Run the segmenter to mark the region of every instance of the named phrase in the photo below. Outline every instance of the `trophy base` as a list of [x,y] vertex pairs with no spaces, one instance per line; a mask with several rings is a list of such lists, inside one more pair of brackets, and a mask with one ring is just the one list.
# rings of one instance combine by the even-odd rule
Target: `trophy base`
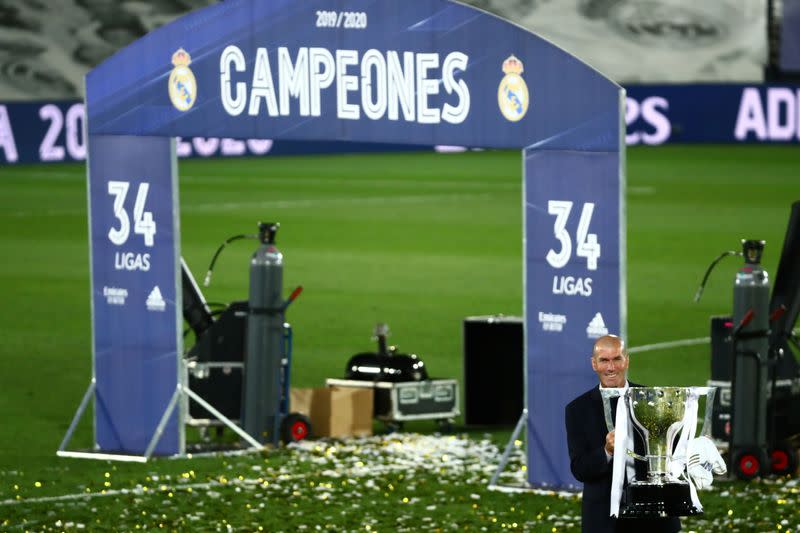
[[703,513],[697,510],[692,503],[690,489],[688,483],[680,482],[655,483],[651,482],[635,482],[628,485],[626,491],[626,497],[620,512],[620,517],[633,518],[658,517],[674,517],[699,515]]

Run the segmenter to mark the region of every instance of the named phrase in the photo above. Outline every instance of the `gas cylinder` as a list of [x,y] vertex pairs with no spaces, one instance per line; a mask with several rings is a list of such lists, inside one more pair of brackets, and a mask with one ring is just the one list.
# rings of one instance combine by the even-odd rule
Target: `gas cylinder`
[[284,330],[282,289],[283,279],[283,256],[274,243],[279,223],[259,223],[259,246],[251,257],[249,270],[250,282],[248,305],[247,329],[242,410],[243,429],[261,443],[270,442],[277,445],[279,437],[282,366],[284,354]]
[[766,462],[767,428],[769,301],[770,284],[768,274],[762,267],[760,263],[765,241],[757,240],[742,240],[744,263],[736,274],[733,299],[734,347],[734,372],[733,376],[731,444],[734,451],[744,452],[744,456],[752,458],[753,462],[749,467],[755,476],[757,470],[764,471],[770,467]]

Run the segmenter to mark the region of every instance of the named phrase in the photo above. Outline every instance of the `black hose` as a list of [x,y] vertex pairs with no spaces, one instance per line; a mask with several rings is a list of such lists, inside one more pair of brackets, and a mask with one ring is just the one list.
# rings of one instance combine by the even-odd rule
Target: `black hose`
[[732,251],[726,251],[721,254],[713,261],[711,263],[706,271],[701,283],[696,292],[694,299],[695,303],[699,302],[705,286],[709,277],[711,272],[720,261],[725,257],[733,255],[742,256],[742,252]]
[[230,237],[223,242],[216,251],[211,261],[206,275],[204,279],[204,286],[208,287],[210,284],[212,273],[214,267],[218,257],[226,245],[237,240],[248,238],[252,238],[256,239],[260,236],[251,234],[241,234]]

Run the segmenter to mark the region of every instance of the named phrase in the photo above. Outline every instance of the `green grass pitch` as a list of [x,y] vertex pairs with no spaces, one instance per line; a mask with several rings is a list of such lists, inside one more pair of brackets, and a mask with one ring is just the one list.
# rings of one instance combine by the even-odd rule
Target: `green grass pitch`
[[[462,377],[462,319],[472,315],[522,313],[521,155],[516,152],[479,152],[447,155],[428,153],[180,161],[181,253],[200,280],[216,247],[231,234],[254,232],[258,220],[279,220],[278,246],[285,255],[285,290],[301,284],[306,289],[287,313],[295,331],[293,385],[321,387],[326,377],[341,377],[350,354],[374,348],[370,336],[375,322],[387,322],[398,349],[420,354],[434,377]],[[85,165],[0,166],[0,219],[3,258],[0,262],[0,501],[101,491],[110,472],[116,487],[159,486],[152,476],[175,480],[190,470],[207,481],[232,476],[231,465],[238,469],[271,468],[294,464],[289,452],[275,452],[266,459],[159,461],[143,466],[55,458],[55,452],[91,376],[89,284]],[[741,237],[767,240],[763,263],[770,274],[775,274],[791,203],[800,199],[800,151],[795,147],[670,146],[627,150],[628,329],[630,346],[709,336],[709,316],[731,312],[733,275],[741,260],[731,257],[716,268],[699,305],[691,301],[708,263],[724,250],[738,250]],[[579,505],[569,498],[488,493],[478,477],[464,476],[444,482],[433,473],[420,473],[415,486],[422,499],[412,521],[401,520],[409,512],[389,498],[366,498],[362,508],[375,522],[343,508],[314,520],[278,511],[247,522],[231,510],[251,503],[226,484],[219,495],[199,499],[210,510],[199,525],[186,523],[187,509],[199,501],[161,508],[162,497],[143,495],[138,501],[110,498],[78,508],[67,504],[0,504],[0,530],[68,530],[67,522],[85,524],[89,530],[163,526],[180,530],[254,530],[254,524],[268,524],[267,531],[321,525],[324,530],[434,530],[416,514],[432,516],[437,528],[449,529],[447,516],[467,530],[499,530],[501,524],[528,530],[574,529]],[[702,385],[709,378],[709,345],[701,345],[634,354],[630,374],[636,381],[664,385]],[[218,303],[247,298],[247,264],[255,243],[241,241],[228,246],[216,265],[212,286],[203,290],[207,299]],[[752,516],[774,530],[784,516],[783,531],[798,527],[800,512],[774,502],[755,505]],[[752,490],[737,484],[724,485],[708,497],[709,509],[738,529],[739,509],[728,515],[731,492]],[[315,517],[319,500],[298,498],[297,514]],[[91,444],[91,423],[83,423],[72,445],[83,448]],[[400,488],[409,482],[387,475],[378,482]],[[413,428],[426,432],[435,429],[421,423]],[[699,530],[712,530],[710,525],[696,521]]]

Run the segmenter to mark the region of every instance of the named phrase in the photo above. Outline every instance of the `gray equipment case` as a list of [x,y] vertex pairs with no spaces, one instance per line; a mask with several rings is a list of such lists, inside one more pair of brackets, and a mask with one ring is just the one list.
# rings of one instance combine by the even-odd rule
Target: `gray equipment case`
[[389,423],[413,420],[430,419],[445,422],[451,422],[453,418],[460,414],[458,381],[454,379],[436,379],[421,381],[397,382],[351,380],[328,378],[325,386],[365,388],[374,388],[374,418]]

